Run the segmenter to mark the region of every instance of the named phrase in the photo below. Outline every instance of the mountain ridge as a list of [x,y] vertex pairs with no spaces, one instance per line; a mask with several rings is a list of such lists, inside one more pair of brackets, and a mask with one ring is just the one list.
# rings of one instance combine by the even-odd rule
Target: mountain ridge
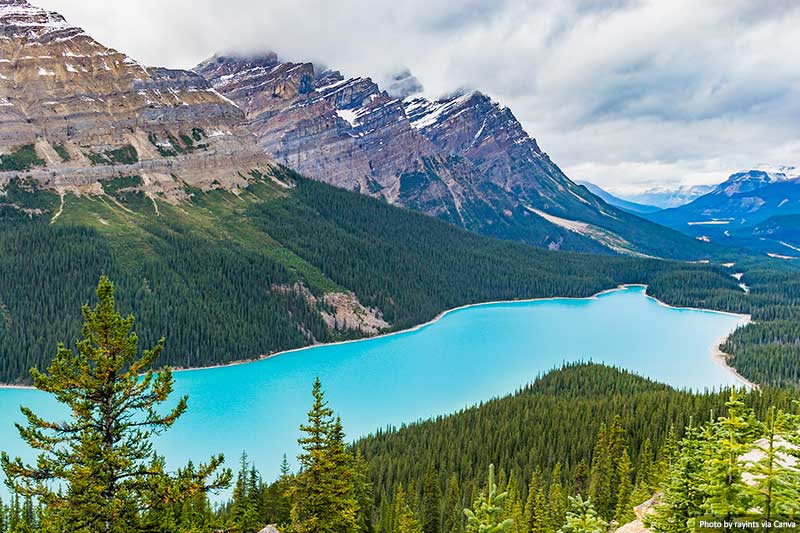
[[609,204],[632,213],[639,215],[643,214],[654,213],[662,209],[652,205],[648,205],[630,201],[619,197],[612,194],[600,187],[588,181],[576,181],[576,183],[585,187],[593,194],[599,197]]
[[[708,193],[683,206],[644,215],[651,220],[666,225],[690,235],[727,245],[749,248],[779,256],[794,256],[798,253],[777,240],[770,239],[770,235],[784,232],[777,226],[784,217],[800,214],[800,172],[793,166],[761,167],[735,173]],[[773,220],[770,232],[759,231],[758,226]],[[793,236],[791,225],[785,231]]]
[[434,101],[412,95],[402,99],[391,96],[368,77],[346,78],[337,71],[318,68],[312,63],[284,61],[272,52],[256,56],[216,55],[194,68],[217,90],[244,109],[250,129],[256,134],[263,149],[278,161],[310,177],[420,211],[481,234],[524,242],[545,248],[696,258],[707,256],[709,248],[610,206],[570,180],[524,130],[511,111],[478,91],[463,91]]

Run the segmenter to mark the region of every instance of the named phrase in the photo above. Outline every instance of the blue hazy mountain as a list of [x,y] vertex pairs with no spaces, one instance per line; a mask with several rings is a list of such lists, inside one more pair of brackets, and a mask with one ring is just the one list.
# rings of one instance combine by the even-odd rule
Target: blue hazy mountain
[[623,199],[613,195],[600,187],[588,181],[578,181],[577,183],[588,189],[591,193],[605,201],[608,204],[619,208],[634,214],[645,214],[654,213],[662,209],[656,206],[643,204],[638,203]]
[[702,240],[707,240],[727,245],[744,246],[758,251],[782,255],[796,256],[800,251],[797,236],[798,215],[800,215],[800,171],[793,166],[764,167],[735,173],[708,193],[683,206],[643,215],[650,220],[678,230]]

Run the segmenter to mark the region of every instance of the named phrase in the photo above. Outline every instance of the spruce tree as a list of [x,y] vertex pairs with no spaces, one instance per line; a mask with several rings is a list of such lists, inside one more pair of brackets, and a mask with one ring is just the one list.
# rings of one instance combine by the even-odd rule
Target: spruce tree
[[273,484],[274,504],[274,513],[272,518],[274,522],[281,525],[288,524],[290,520],[291,508],[291,502],[290,491],[292,479],[291,472],[288,460],[284,453],[280,467],[280,475],[277,481]]
[[464,518],[460,484],[457,476],[454,472],[448,481],[444,501],[444,510],[443,529],[444,533],[462,533],[464,526]]
[[660,482],[667,479],[673,463],[676,459],[678,451],[678,445],[674,425],[670,425],[667,435],[659,451],[656,472],[657,481]]
[[635,506],[651,498],[655,490],[655,469],[652,445],[649,438],[644,441],[640,454],[638,466],[636,470],[636,484],[632,496],[631,501]]
[[635,519],[635,516],[632,507],[631,501],[632,489],[633,491],[631,476],[631,464],[627,450],[628,449],[624,449],[617,467],[617,477],[619,481],[617,492],[617,505],[614,518],[617,523],[623,525]]
[[794,516],[800,512],[800,476],[796,468],[790,466],[791,449],[786,439],[790,431],[789,419],[784,412],[771,407],[767,411],[766,419],[763,425],[763,437],[755,443],[754,449],[760,456],[757,460],[745,465],[745,473],[752,481],[747,485],[753,504],[761,513],[766,520],[770,520],[778,516],[783,517]]
[[608,447],[609,467],[610,471],[608,492],[609,496],[607,503],[606,517],[613,520],[618,504],[619,487],[621,482],[619,476],[619,465],[623,452],[626,448],[626,438],[620,415],[615,415],[609,429],[607,438],[608,442]]
[[240,465],[233,491],[229,520],[229,530],[235,533],[254,533],[260,530],[263,525],[260,520],[260,515],[258,507],[260,498],[258,494],[257,475],[254,470],[248,462],[247,453],[242,453],[240,460]]
[[702,431],[690,419],[690,425],[685,429],[685,434],[679,445],[677,454],[664,485],[664,491],[660,502],[655,508],[653,513],[645,518],[646,525],[656,531],[666,533],[680,533],[690,529],[694,529],[696,520],[703,514],[701,507],[706,495],[702,487],[702,477],[704,462],[703,454],[705,447]]
[[572,485],[573,489],[577,494],[588,495],[589,485],[589,468],[585,460],[581,460],[575,468]]
[[467,525],[466,532],[471,533],[507,533],[513,525],[513,520],[509,518],[503,519],[503,504],[507,496],[506,492],[499,493],[495,482],[494,465],[490,465],[486,488],[479,495],[473,504],[473,509],[465,509],[464,512],[467,518]]
[[35,465],[28,465],[3,453],[1,462],[9,484],[16,492],[28,498],[35,498],[47,506],[47,527],[76,532],[128,532],[138,530],[142,510],[155,501],[184,501],[199,494],[229,485],[230,471],[220,469],[223,459],[221,455],[200,466],[192,478],[174,478],[155,466],[152,439],[170,428],[187,409],[187,397],[181,398],[175,406],[163,413],[159,411],[173,393],[173,378],[170,368],[152,369],[164,346],[163,338],[151,349],[139,352],[138,336],[133,332],[134,317],[124,318],[116,311],[113,284],[104,275],[95,290],[99,303],[93,308],[83,306],[82,339],[76,343],[76,352],[59,343],[55,357],[46,372],[31,369],[35,387],[55,397],[70,413],[69,419],[59,422],[46,421],[28,408],[21,408],[28,424],[17,426],[23,440],[40,453]]
[[740,457],[752,449],[753,437],[752,417],[734,391],[726,405],[728,412],[727,416],[719,418],[712,426],[711,438],[707,438],[704,447],[704,462],[702,474],[702,487],[707,496],[701,507],[709,516],[727,520],[745,515],[751,507],[752,497],[742,477],[743,470]]
[[547,500],[544,489],[538,481],[538,477],[534,474],[529,485],[528,494],[523,515],[523,526],[520,530],[526,533],[548,533],[555,530],[552,527],[553,519],[550,514],[548,509]]
[[549,527],[545,531],[552,532],[556,531],[564,522],[566,516],[567,504],[567,495],[562,485],[561,478],[562,467],[560,462],[554,466],[552,473],[548,496]]
[[369,465],[360,450],[357,450],[352,464],[354,493],[356,504],[358,509],[357,516],[357,531],[360,533],[372,533],[373,529],[372,522],[372,511],[373,503],[372,484],[369,477]]
[[523,533],[524,525],[524,505],[521,498],[519,485],[514,471],[512,469],[507,485],[508,496],[504,504],[504,516],[513,519],[513,526],[510,533]]
[[290,493],[293,503],[291,514],[292,530],[298,533],[350,533],[358,530],[357,523],[358,505],[356,501],[351,466],[352,460],[345,447],[341,421],[333,418],[333,413],[325,400],[319,379],[316,378],[313,389],[314,402],[308,414],[308,423],[301,426],[301,431],[305,434],[298,441],[303,451],[298,457],[301,469],[295,479]]
[[559,533],[605,533],[608,524],[600,517],[589,499],[585,500],[579,495],[569,498],[569,509],[566,515],[566,523],[559,529]]
[[401,483],[398,487],[395,493],[393,505],[393,522],[392,533],[422,533],[422,529],[417,517],[406,500],[405,492]]
[[607,430],[605,424],[601,424],[597,437],[595,446],[593,450],[590,475],[589,498],[594,504],[593,508],[599,513],[604,516],[608,514],[610,510],[611,492],[612,462],[609,452],[609,444]]
[[439,481],[438,474],[434,466],[430,465],[426,471],[423,486],[422,519],[422,527],[423,533],[441,533],[441,491],[439,485]]

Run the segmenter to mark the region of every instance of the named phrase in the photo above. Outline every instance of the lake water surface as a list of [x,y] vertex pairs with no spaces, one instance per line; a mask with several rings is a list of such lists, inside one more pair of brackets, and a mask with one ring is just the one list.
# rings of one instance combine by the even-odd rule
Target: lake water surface
[[[311,403],[310,391],[315,376],[319,376],[333,409],[341,415],[347,435],[354,438],[384,427],[454,411],[498,395],[508,394],[564,362],[587,360],[615,365],[675,386],[699,389],[739,384],[734,375],[712,359],[712,347],[746,320],[742,317],[709,311],[669,308],[644,295],[644,288],[636,286],[608,292],[593,298],[487,304],[452,311],[434,323],[409,332],[343,344],[307,348],[250,364],[176,373],[176,394],[189,394],[189,410],[157,444],[172,466],[184,465],[188,457],[199,462],[213,453],[225,452],[228,464],[233,466],[244,449],[270,480],[276,472],[283,453],[296,455],[298,430]],[[37,390],[0,389],[0,450],[30,458],[12,423],[21,420],[18,405],[30,406],[39,414],[57,415],[62,411]]]

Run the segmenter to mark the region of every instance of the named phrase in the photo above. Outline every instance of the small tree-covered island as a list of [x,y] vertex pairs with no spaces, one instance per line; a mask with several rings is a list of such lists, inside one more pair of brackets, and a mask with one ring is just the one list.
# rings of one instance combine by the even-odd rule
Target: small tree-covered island
[[39,454],[31,465],[4,452],[0,460],[12,497],[0,505],[0,532],[259,532],[263,531],[314,532],[448,533],[523,532],[599,533],[639,526],[657,532],[712,530],[714,525],[766,520],[789,525],[800,518],[800,411],[795,390],[788,389],[727,390],[702,393],[675,390],[624,371],[593,364],[572,364],[543,376],[517,393],[441,418],[388,430],[347,443],[341,420],[327,401],[319,378],[312,383],[308,418],[299,425],[301,450],[294,470],[284,455],[278,480],[265,479],[243,453],[235,477],[221,455],[170,470],[154,445],[154,438],[168,429],[188,409],[188,397],[174,398],[172,369],[158,366],[164,338],[147,350],[140,347],[133,316],[123,317],[117,309],[112,281],[103,276],[96,290],[97,305],[83,307],[84,324],[74,349],[61,344],[47,371],[32,370],[34,387],[54,396],[70,413],[62,420],[48,420],[23,406],[26,423],[17,425],[20,437]]

